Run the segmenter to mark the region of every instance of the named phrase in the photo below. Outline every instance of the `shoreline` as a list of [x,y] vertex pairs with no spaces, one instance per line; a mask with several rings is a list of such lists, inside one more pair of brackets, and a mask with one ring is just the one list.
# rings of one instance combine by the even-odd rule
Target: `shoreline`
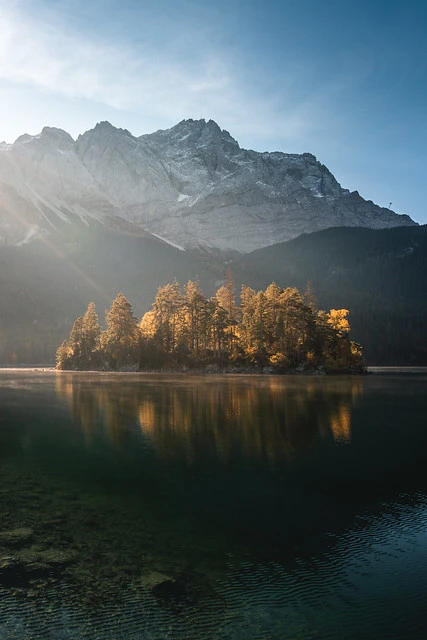
[[66,373],[88,373],[111,374],[119,373],[122,374],[156,374],[197,376],[198,375],[248,375],[265,376],[269,375],[288,376],[301,376],[360,375],[365,375],[368,373],[367,369],[359,370],[334,370],[328,371],[324,369],[306,369],[278,370],[268,367],[260,369],[240,367],[222,368],[212,367],[208,366],[204,368],[177,368],[145,369],[123,368],[119,370],[109,369],[58,369],[53,366],[27,366],[18,367],[4,366],[0,365],[0,371],[16,371],[41,373],[45,372]]
[[326,371],[322,369],[311,369],[280,371],[269,368],[261,369],[254,369],[238,367],[226,368],[214,368],[210,367],[200,368],[138,369],[124,368],[118,371],[111,369],[57,369],[51,364],[21,365],[13,366],[5,364],[0,364],[0,372],[15,371],[41,373],[92,373],[109,374],[113,373],[146,374],[187,375],[256,375],[263,376],[270,375],[289,376],[360,375],[427,375],[427,365],[367,365],[365,369],[361,371],[344,370],[340,371]]

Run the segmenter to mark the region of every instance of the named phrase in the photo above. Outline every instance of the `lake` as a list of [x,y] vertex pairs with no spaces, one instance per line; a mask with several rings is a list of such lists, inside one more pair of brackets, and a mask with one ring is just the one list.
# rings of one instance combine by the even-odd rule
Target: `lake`
[[413,639],[427,636],[427,374],[348,376],[283,376],[79,373],[2,369],[0,373],[0,636],[1,640],[144,640],[177,639],[208,640]]

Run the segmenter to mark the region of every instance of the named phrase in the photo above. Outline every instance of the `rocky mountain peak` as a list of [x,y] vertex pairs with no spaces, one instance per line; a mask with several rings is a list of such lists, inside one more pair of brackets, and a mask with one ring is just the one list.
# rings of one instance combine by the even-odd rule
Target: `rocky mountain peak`
[[135,139],[133,135],[126,129],[116,127],[107,121],[99,121],[95,126],[95,127],[87,132],[85,133],[93,133],[99,135],[117,135],[121,136],[122,135],[130,137]]
[[117,162],[117,157],[126,157],[132,154],[134,148],[137,143],[137,139],[128,130],[115,127],[107,121],[103,121],[96,124],[94,128],[78,136],[76,143],[76,151],[84,164],[93,166],[93,174],[98,180],[103,172],[103,167],[107,167],[112,162]]
[[115,140],[126,139],[137,140],[128,130],[114,127],[112,124],[107,121],[102,121],[97,123],[94,128],[87,131],[83,134],[78,136],[77,141],[78,147],[83,141],[90,140],[92,144],[100,140]]
[[13,144],[17,145],[19,144],[23,144],[27,142],[32,140],[34,137],[29,134],[25,133],[18,137]]
[[73,139],[69,133],[59,128],[46,126],[42,130],[40,137],[42,138],[54,140],[66,140],[69,142],[74,142]]
[[43,148],[45,151],[54,152],[56,153],[59,150],[64,151],[70,151],[74,146],[74,141],[69,133],[59,128],[51,127],[44,127],[39,134],[32,136],[28,134],[25,134],[17,138],[13,145],[14,148],[23,146],[27,147],[27,152],[29,151],[28,147],[34,148],[34,152],[38,153],[37,149]]
[[165,130],[160,130],[155,133],[141,136],[139,139],[149,144],[152,144],[179,148],[183,150],[190,148],[216,148],[227,153],[235,154],[239,152],[240,148],[236,140],[226,130],[222,130],[216,122],[211,119],[207,121],[203,118],[198,120],[189,119],[183,120],[173,127]]
[[7,242],[20,242],[27,237],[28,225],[51,228],[74,219],[105,221],[114,217],[146,230],[180,246],[191,247],[208,247],[245,252],[288,240],[301,234],[330,227],[347,226],[381,228],[416,224],[407,216],[400,216],[342,188],[329,170],[310,153],[296,154],[279,152],[263,153],[241,149],[236,140],[213,120],[187,119],[168,129],[137,137],[104,121],[77,138],[76,143],[66,131],[47,126],[36,136],[23,135],[12,145],[0,149],[0,237],[7,238]]
[[104,129],[102,130],[118,130],[118,128],[117,128],[108,121],[101,121],[97,123],[96,124],[94,128],[96,130]]

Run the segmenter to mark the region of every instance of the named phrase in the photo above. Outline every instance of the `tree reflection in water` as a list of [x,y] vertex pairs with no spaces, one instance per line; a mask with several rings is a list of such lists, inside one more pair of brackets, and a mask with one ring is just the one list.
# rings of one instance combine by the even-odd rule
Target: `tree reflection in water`
[[113,446],[121,446],[131,432],[139,428],[144,436],[148,436],[158,455],[163,458],[178,457],[190,464],[196,457],[208,452],[210,456],[215,455],[222,464],[228,465],[239,459],[267,462],[273,464],[301,454],[320,440],[334,439],[336,443],[342,444],[351,442],[351,410],[362,391],[362,378],[355,376],[323,377],[223,376],[107,375],[94,375],[58,373],[56,381],[57,395],[67,402],[74,422],[82,428],[89,443],[95,430],[103,426]]

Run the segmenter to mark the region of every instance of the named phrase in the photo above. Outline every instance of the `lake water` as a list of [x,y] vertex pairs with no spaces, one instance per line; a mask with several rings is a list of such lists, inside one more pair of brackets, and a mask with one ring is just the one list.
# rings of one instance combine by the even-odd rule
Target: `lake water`
[[198,376],[147,374],[98,374],[0,369],[0,639],[5,640],[135,640],[186,639],[197,640],[424,639],[427,634],[427,375],[317,376]]

